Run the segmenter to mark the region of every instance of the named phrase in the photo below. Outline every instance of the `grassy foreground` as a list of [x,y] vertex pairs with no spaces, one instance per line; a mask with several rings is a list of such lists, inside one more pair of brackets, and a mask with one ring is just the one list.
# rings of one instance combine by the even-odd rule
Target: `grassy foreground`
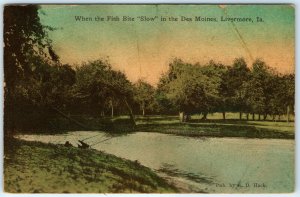
[[37,142],[29,142],[18,140],[5,140],[4,175],[4,189],[6,192],[19,193],[89,193],[127,193],[136,192],[147,193],[151,192],[160,193],[165,193],[176,192],[175,188],[167,183],[148,168],[141,165],[139,163],[119,158],[115,156],[94,150],[87,150],[79,149],[74,147],[68,148],[61,145],[46,144]]

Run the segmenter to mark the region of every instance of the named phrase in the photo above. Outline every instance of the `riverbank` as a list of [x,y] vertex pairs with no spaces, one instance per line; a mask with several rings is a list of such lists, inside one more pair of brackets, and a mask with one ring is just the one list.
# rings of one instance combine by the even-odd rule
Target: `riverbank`
[[269,119],[265,121],[253,120],[245,120],[245,116],[243,120],[237,119],[236,113],[231,113],[227,115],[228,119],[225,120],[221,119],[220,114],[216,113],[217,114],[209,114],[207,120],[201,120],[201,116],[193,115],[191,121],[183,123],[179,123],[179,118],[176,116],[150,115],[151,116],[136,116],[136,126],[131,125],[131,122],[127,116],[121,116],[112,118],[108,117],[104,118],[94,118],[81,116],[73,118],[83,124],[86,128],[81,127],[69,121],[62,119],[54,124],[57,127],[49,130],[45,130],[39,129],[30,131],[23,130],[16,133],[21,134],[57,134],[66,133],[70,131],[103,131],[110,134],[114,134],[118,135],[136,132],[153,132],[169,134],[192,137],[232,137],[255,138],[287,139],[295,139],[295,131],[294,122],[276,121],[276,122]]
[[4,175],[4,191],[14,193],[173,193],[178,190],[167,183],[148,168],[141,165],[138,161],[134,162],[119,158],[113,155],[107,154],[103,152],[90,149],[81,149],[74,147],[65,147],[61,145],[48,144],[37,142],[31,142],[13,139],[5,142]]
[[192,117],[192,121],[185,123],[179,123],[178,117],[170,116],[150,116],[146,117],[139,117],[137,120],[138,124],[135,129],[135,131],[144,132],[155,132],[168,134],[172,134],[181,136],[196,137],[232,137],[255,138],[260,138],[283,139],[294,139],[294,135],[295,131],[294,122],[287,123],[287,122],[259,121],[252,121],[232,119],[224,120],[220,119],[216,119],[212,116],[207,120],[202,120],[196,117]]
[[[29,141],[37,141],[45,143],[63,144],[67,141],[74,145],[84,138],[86,142],[94,149],[108,153],[132,161],[138,160],[142,165],[151,169],[168,182],[178,188],[179,192],[188,193],[265,193],[271,192],[273,193],[292,192],[294,184],[294,157],[295,141],[287,139],[268,139],[246,138],[236,138],[226,137],[222,138],[210,137],[201,138],[195,137],[188,137],[166,134],[150,132],[138,132],[125,135],[110,137],[106,133],[97,131],[73,131],[66,134],[46,135],[19,135],[18,138]],[[229,187],[231,183],[264,183],[268,186],[264,188],[249,187],[237,188]],[[225,183],[228,187],[216,187],[215,183]]]

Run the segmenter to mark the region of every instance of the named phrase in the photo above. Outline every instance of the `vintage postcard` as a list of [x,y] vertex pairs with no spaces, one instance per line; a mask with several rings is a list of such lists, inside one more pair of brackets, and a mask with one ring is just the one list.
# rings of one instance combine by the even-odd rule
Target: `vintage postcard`
[[203,5],[173,4],[101,5],[4,5],[4,14],[4,191],[10,193],[290,193],[295,191],[295,129],[294,125],[295,85],[295,7],[288,4],[266,5],[259,4]]

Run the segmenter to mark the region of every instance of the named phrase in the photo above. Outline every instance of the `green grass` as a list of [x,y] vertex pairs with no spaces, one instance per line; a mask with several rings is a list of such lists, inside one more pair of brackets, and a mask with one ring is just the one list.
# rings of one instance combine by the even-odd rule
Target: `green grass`
[[[134,131],[145,132],[155,132],[179,135],[183,136],[198,137],[206,136],[217,137],[235,137],[258,138],[278,138],[293,139],[295,130],[294,126],[294,122],[276,122],[268,120],[266,121],[251,121],[235,119],[230,119],[224,120],[220,119],[221,114],[211,114],[208,116],[208,120],[201,120],[201,116],[192,116],[192,120],[187,123],[180,123],[178,116],[155,116],[137,117],[137,125]],[[235,118],[236,114],[231,114],[230,115]]]
[[[229,120],[239,120],[239,113],[230,112],[226,112],[226,119]],[[218,119],[223,119],[223,117],[222,113],[211,113],[207,115],[207,118],[211,120]],[[280,120],[281,121],[285,121],[286,119],[286,115],[281,115]],[[193,115],[192,118],[197,119],[199,119],[203,116],[197,115]],[[247,116],[244,112],[242,115],[242,119],[245,120],[247,119]],[[271,121],[273,120],[271,116],[268,115],[266,119],[267,121]],[[257,114],[255,114],[255,120],[257,120],[259,119],[259,115]],[[294,121],[294,117],[291,113],[290,118],[293,122]],[[252,120],[252,114],[249,114],[249,120]],[[275,121],[279,121],[278,118],[278,116],[277,115]],[[261,114],[261,119],[262,121],[263,117]]]
[[137,161],[135,162],[119,158],[115,156],[94,150],[79,149],[74,147],[68,148],[61,145],[46,144],[37,142],[27,142],[19,140],[5,140],[5,147],[4,170],[4,188],[6,192],[17,193],[110,193],[147,193],[151,192],[160,193],[168,193],[178,191],[174,187],[168,184],[148,168],[141,165]]
[[81,130],[91,130],[104,131],[113,134],[120,134],[134,132],[155,132],[179,135],[183,136],[198,137],[206,136],[209,137],[234,137],[257,138],[277,138],[294,139],[295,129],[293,119],[295,117],[291,116],[292,122],[287,123],[285,115],[281,117],[281,121],[273,121],[269,115],[266,120],[267,121],[258,120],[258,114],[255,115],[255,121],[252,121],[252,114],[247,121],[245,113],[240,121],[238,113],[226,113],[226,120],[223,120],[221,112],[207,115],[208,120],[201,120],[202,116],[197,115],[193,115],[191,121],[187,123],[180,123],[178,116],[156,115],[144,116],[136,116],[136,121],[137,125],[133,127],[129,120],[129,116],[120,116],[112,118],[108,117],[102,118],[95,118],[82,116],[74,117],[77,120],[87,126],[87,128],[82,128],[67,120],[60,118],[57,123],[53,123],[54,127],[50,130],[42,131],[44,130],[22,131],[18,133],[28,133],[53,134],[66,132],[74,130],[76,131]]

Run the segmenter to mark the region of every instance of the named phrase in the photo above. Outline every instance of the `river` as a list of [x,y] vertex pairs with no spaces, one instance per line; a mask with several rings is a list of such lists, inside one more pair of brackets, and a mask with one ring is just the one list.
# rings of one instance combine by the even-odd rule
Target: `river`
[[75,146],[79,140],[87,138],[85,142],[93,146],[92,148],[134,161],[137,160],[143,165],[152,169],[185,192],[231,193],[283,193],[292,192],[294,188],[294,154],[295,145],[294,140],[276,139],[256,139],[234,138],[195,138],[156,133],[151,133],[139,132],[111,138],[102,132],[88,131],[77,131],[58,135],[19,135],[18,137],[25,140],[59,144],[64,144],[67,140]]

